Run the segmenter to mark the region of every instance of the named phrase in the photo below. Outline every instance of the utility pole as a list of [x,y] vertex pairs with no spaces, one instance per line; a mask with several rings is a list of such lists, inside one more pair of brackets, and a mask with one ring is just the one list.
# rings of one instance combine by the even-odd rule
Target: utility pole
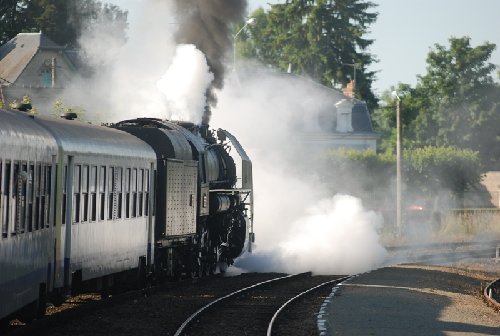
[[397,233],[400,237],[402,233],[402,187],[401,164],[401,131],[400,118],[401,104],[401,100],[397,93],[398,92],[394,92],[396,99],[396,130],[397,134],[396,145],[396,159],[397,163],[396,182],[396,221]]

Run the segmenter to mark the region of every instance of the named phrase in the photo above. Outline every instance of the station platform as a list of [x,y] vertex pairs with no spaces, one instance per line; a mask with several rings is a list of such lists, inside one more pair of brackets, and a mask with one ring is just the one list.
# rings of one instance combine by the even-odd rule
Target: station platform
[[321,335],[382,335],[386,336],[397,335],[500,335],[500,313],[487,306],[481,295],[481,287],[485,285],[484,276],[472,271],[465,271],[447,267],[412,265],[402,265],[384,268],[360,275],[349,280],[339,287],[325,308],[324,323]]

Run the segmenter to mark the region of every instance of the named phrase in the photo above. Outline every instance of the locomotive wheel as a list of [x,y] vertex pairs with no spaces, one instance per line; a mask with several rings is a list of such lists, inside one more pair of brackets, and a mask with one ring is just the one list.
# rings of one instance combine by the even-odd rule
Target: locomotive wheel
[[217,248],[215,247],[210,250],[212,250],[209,257],[209,267],[208,269],[209,275],[213,275],[216,273],[217,267]]
[[228,267],[229,267],[227,262],[220,262],[220,260],[217,264],[217,268],[218,268],[220,273],[222,274],[226,274],[224,273],[226,272]]
[[198,257],[193,258],[192,263],[191,261],[190,278],[202,277],[202,261],[200,256],[196,256]]

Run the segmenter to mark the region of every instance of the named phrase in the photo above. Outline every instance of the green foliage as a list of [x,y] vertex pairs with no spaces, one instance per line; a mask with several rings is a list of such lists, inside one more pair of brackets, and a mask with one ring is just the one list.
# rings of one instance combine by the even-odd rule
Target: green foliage
[[[437,45],[429,53],[427,59],[427,73],[419,78],[415,88],[400,83],[396,89],[402,97],[401,112],[402,130],[405,148],[413,148],[427,146],[467,148],[478,152],[485,169],[497,169],[500,163],[500,103],[500,87],[493,79],[495,66],[488,62],[496,45],[489,43],[485,43],[476,47],[471,47],[469,36],[461,38],[451,38],[449,47]],[[382,144],[384,151],[395,147],[395,99],[391,96],[389,91],[383,95],[381,108],[374,112],[375,128],[385,136]]]
[[85,113],[85,109],[79,106],[71,106],[65,105],[62,99],[63,98],[57,98],[53,106],[52,116],[58,117],[65,113],[73,112],[77,114],[78,119],[82,119]]
[[461,149],[450,147],[435,147],[428,146],[421,148],[417,148],[410,150],[404,151],[404,179],[406,184],[410,186],[412,190],[416,190],[422,193],[435,193],[443,189],[451,191],[458,199],[462,199],[464,192],[474,185],[481,181],[481,166],[478,153],[468,149]]
[[358,0],[288,0],[283,4],[273,4],[268,12],[260,8],[250,15],[256,19],[256,25],[248,28],[249,34],[242,34],[238,40],[237,51],[246,57],[253,57],[282,71],[286,71],[290,65],[294,73],[306,75],[327,85],[338,84],[345,85],[353,79],[353,63],[358,65],[356,80],[357,96],[367,102],[370,107],[375,106],[378,102],[370,88],[376,74],[367,70],[375,58],[366,51],[373,41],[362,37],[367,33],[369,25],[376,21],[378,13],[370,12],[376,5],[370,1]]
[[402,142],[404,148],[412,148],[418,146],[414,138],[411,134],[412,130],[411,126],[419,112],[418,107],[418,102],[416,102],[416,90],[409,85],[400,83],[397,87],[392,87],[387,91],[382,94],[380,106],[374,110],[372,114],[372,120],[375,130],[382,135],[379,144],[379,149],[384,152],[388,152],[395,153],[396,149],[396,121],[397,99],[394,94],[396,91],[401,100],[400,107],[401,112],[400,118],[401,124]]
[[395,157],[390,154],[378,154],[372,150],[368,150],[339,149],[325,152],[322,158],[325,169],[324,181],[334,193],[346,193],[361,198],[368,207],[381,208],[384,199],[391,194],[391,181],[395,175]]
[[17,99],[10,101],[8,105],[10,109],[13,109],[28,112],[31,114],[38,114],[38,112],[37,108],[32,105],[32,100],[30,96],[26,95],[24,95],[21,99],[17,100]]
[[[428,147],[404,150],[403,165],[403,181],[410,191],[418,194],[435,195],[440,191],[445,190],[449,191],[458,199],[462,199],[464,191],[481,180],[481,169],[479,157],[477,152],[449,147]],[[323,158],[326,169],[325,182],[330,183],[333,191],[349,193],[362,198],[368,203],[379,200],[393,193],[394,185],[394,178],[396,174],[396,156],[389,152],[376,154],[373,150],[362,151],[341,149],[326,152]]]
[[118,34],[124,38],[126,34],[127,25],[127,12],[122,10],[117,6],[94,0],[3,0],[0,4],[0,46],[21,32],[26,32],[41,31],[55,42],[61,45],[65,45],[76,46],[80,35],[83,30],[94,26],[97,21],[102,20],[106,20],[115,23],[115,27]]

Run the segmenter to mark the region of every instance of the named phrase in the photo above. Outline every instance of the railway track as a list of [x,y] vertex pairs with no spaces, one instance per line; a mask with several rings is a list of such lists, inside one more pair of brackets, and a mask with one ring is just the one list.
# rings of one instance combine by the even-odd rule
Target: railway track
[[[223,277],[219,276],[166,284],[150,290],[148,296],[139,291],[96,302],[82,302],[80,307],[56,314],[22,327],[12,325],[6,333],[10,335],[71,335],[76,336],[120,334],[121,335],[156,334],[164,336],[181,335],[266,335],[317,335],[317,315],[321,305],[337,282],[343,279],[338,276],[312,276],[307,273],[290,277],[275,273],[247,273],[233,277]],[[482,254],[483,247],[488,257],[494,257],[496,242],[484,243],[459,243],[436,245],[424,245],[417,247],[401,247],[396,250],[403,254],[408,250],[412,258],[406,258],[403,262],[431,262],[439,258],[451,259]],[[328,282],[329,283],[293,300],[286,307],[281,308],[285,302],[308,289]],[[204,306],[208,306],[186,323],[186,318]],[[273,319],[273,327],[268,334],[269,323]],[[283,278],[275,281],[267,281],[275,278]],[[179,332],[180,325],[184,325],[183,329]],[[280,309],[279,315],[272,317]],[[0,330],[1,335],[7,330]],[[211,302],[222,297],[215,303]],[[240,289],[250,287],[244,291]]]
[[401,263],[424,263],[445,265],[451,263],[457,262],[464,259],[479,258],[494,258],[500,245],[500,241],[488,241],[486,242],[465,242],[439,243],[415,245],[386,247],[387,251],[389,252],[390,256],[386,262],[387,266]]
[[[261,282],[233,292],[215,300],[201,308],[184,321],[174,335],[178,336],[185,335],[266,335],[285,335],[298,334],[298,330],[305,328],[309,331],[299,334],[307,334],[314,333],[315,324],[304,325],[304,317],[316,315],[321,302],[331,289],[331,285],[346,279],[338,276],[312,276],[310,272],[297,274],[281,277]],[[308,297],[309,302],[301,305],[299,301]],[[290,329],[296,331],[290,333]]]

